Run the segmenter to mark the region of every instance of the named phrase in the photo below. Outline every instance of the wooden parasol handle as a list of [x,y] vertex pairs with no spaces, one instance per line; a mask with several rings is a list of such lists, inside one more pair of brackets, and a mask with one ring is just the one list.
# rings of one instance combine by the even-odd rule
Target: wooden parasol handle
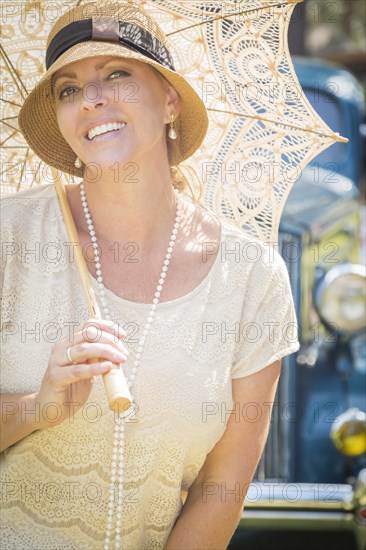
[[[60,178],[54,176],[54,182],[58,198],[70,241],[79,245],[75,247],[75,257],[78,270],[86,301],[88,306],[91,318],[96,319],[102,319],[101,314],[91,282],[90,276],[82,251],[74,221],[68,201],[64,185]],[[109,408],[116,412],[120,413],[128,410],[132,403],[132,399],[122,368],[114,368],[110,372],[103,375],[103,380],[108,400]],[[99,362],[98,357],[90,361],[92,363]]]

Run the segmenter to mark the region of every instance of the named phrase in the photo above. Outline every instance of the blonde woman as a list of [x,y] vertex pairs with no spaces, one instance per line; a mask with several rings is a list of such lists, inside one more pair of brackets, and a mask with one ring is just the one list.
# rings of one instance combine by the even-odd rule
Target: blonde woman
[[[121,548],[209,549],[226,548],[241,517],[245,495],[265,445],[282,358],[299,348],[295,334],[291,339],[283,327],[296,321],[286,267],[279,255],[192,201],[172,177],[172,167],[190,156],[201,144],[208,126],[205,106],[186,80],[175,70],[163,32],[147,15],[124,3],[100,3],[97,16],[89,17],[85,5],[74,8],[55,23],[47,43],[47,72],[21,108],[20,126],[27,141],[40,158],[57,169],[82,177],[82,183],[67,185],[67,196],[104,320],[90,321],[67,233],[52,183],[12,195],[3,200],[3,236],[7,252],[2,270],[3,308],[2,400],[2,478],[6,488],[2,506],[3,544],[8,548],[42,549]],[[135,402],[131,412],[120,423],[109,410],[100,376],[121,365]],[[252,423],[240,413],[247,402],[254,402],[262,414]],[[242,253],[250,243],[258,249],[256,262]],[[239,246],[241,255],[231,253]]]

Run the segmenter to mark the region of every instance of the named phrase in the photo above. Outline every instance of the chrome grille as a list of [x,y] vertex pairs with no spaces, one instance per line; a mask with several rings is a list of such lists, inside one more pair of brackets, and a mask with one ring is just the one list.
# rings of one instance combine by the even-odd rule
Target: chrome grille
[[[294,441],[295,418],[296,408],[290,404],[295,400],[296,353],[282,359],[282,369],[272,413],[270,430],[264,452],[258,465],[255,477],[258,481],[271,480],[286,482],[291,481],[294,475],[293,469],[295,448]],[[301,241],[299,237],[291,234],[282,232],[279,239],[279,250],[286,264],[288,270],[298,319],[299,319],[301,261]],[[290,251],[298,253],[291,257]],[[290,258],[297,256],[296,260]]]

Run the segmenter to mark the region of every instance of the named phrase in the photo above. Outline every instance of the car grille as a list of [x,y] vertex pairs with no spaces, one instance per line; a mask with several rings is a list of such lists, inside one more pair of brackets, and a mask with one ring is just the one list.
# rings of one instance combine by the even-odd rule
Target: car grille
[[[285,482],[290,481],[294,476],[293,466],[295,462],[294,457],[294,443],[295,439],[294,434],[296,416],[299,412],[291,396],[295,395],[296,357],[296,353],[282,359],[282,369],[272,413],[270,430],[265,449],[257,468],[255,479],[259,481],[274,480]],[[280,232],[279,245],[279,250],[286,264],[289,274],[295,305],[298,320],[299,320],[301,253],[301,241],[298,237],[288,233]]]

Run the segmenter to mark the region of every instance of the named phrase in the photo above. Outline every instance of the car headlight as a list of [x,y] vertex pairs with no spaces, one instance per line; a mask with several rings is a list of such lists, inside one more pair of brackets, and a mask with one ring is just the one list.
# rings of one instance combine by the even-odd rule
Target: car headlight
[[331,438],[336,448],[343,454],[347,456],[358,456],[362,454],[366,451],[366,414],[358,409],[356,408],[350,408],[336,418],[332,425],[330,433]]
[[315,306],[320,317],[325,323],[337,328],[341,332],[351,332],[359,330],[366,326],[366,308],[365,304],[366,288],[366,267],[361,265],[351,264],[345,264],[330,269],[318,283],[315,288]]

